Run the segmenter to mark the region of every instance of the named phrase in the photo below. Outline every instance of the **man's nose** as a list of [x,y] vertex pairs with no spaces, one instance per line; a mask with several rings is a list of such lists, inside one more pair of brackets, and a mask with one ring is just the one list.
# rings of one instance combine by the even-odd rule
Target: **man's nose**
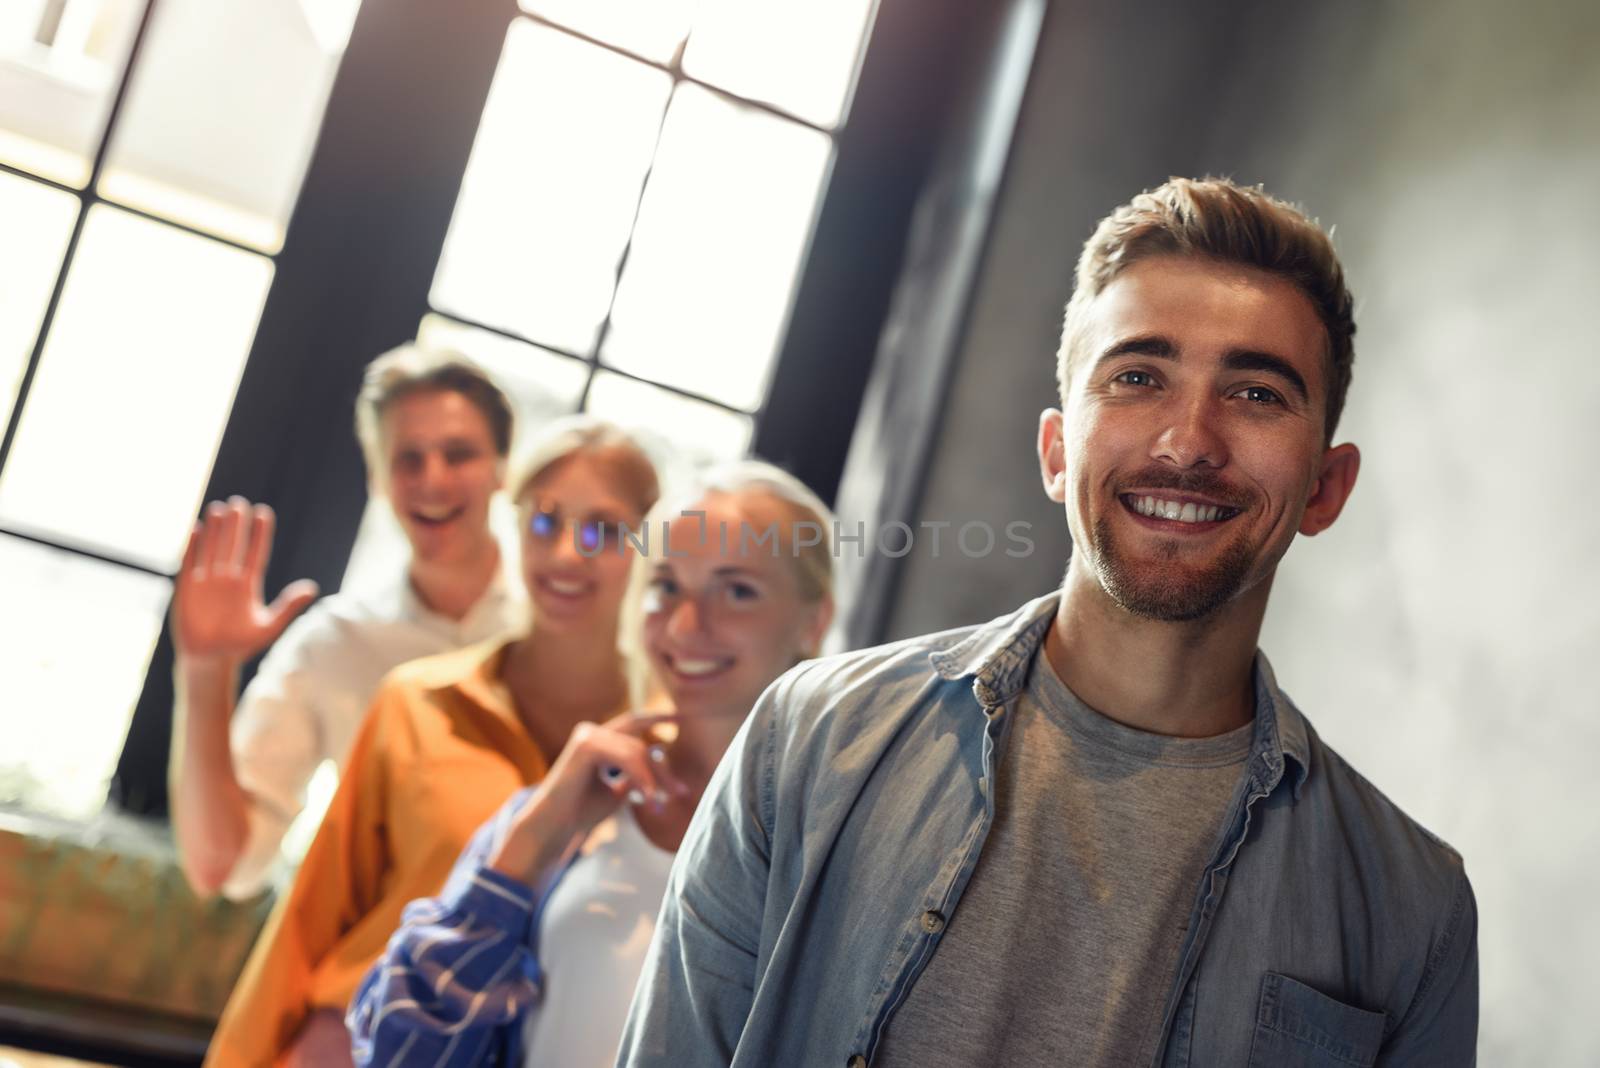
[[1168,423],[1154,443],[1151,453],[1153,458],[1167,461],[1179,467],[1190,468],[1203,464],[1216,468],[1224,467],[1228,461],[1228,450],[1219,425],[1222,414],[1214,398],[1202,397],[1172,405],[1168,410]]
[[449,465],[442,453],[431,451],[423,454],[418,472],[419,480],[424,486],[435,486],[440,484],[448,478],[450,471]]

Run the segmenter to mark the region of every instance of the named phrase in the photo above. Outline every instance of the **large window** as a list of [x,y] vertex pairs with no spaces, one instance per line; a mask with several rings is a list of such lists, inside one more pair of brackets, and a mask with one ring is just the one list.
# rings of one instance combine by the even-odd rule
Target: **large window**
[[355,0],[259,0],[245,5],[192,0],[8,0],[0,11],[0,459],[0,708],[9,741],[0,753],[0,803],[80,817],[99,807],[171,595],[171,580],[234,399],[354,10]]
[[[466,352],[493,371],[515,398],[524,427],[579,409],[602,415],[658,438],[669,453],[689,463],[742,456],[751,445],[847,107],[872,7],[870,0],[718,2],[526,0],[508,27],[417,337]],[[404,543],[379,501],[368,508],[345,582],[392,571],[405,555]]]
[[972,7],[952,0],[932,14],[925,0],[492,0],[467,5],[359,0],[8,0],[0,17],[0,448],[0,712],[15,743],[0,753],[0,803],[81,816],[99,807],[114,763],[113,797],[130,812],[164,813],[172,650],[165,618],[183,539],[204,497],[238,493],[274,504],[280,516],[268,586],[307,576],[335,589],[351,567],[403,550],[382,506],[368,506],[349,413],[364,363],[415,335],[466,350],[505,380],[527,426],[582,409],[653,430],[690,459],[761,453],[792,465],[830,497],[893,287],[913,204],[951,100],[944,95]]
[[[436,276],[423,334],[449,338],[488,359],[515,381],[550,382],[529,407],[589,410],[654,427],[696,457],[733,457],[746,451],[765,393],[854,76],[871,6],[868,0],[722,0],[714,2],[523,0],[524,15],[510,25]],[[491,343],[491,334],[523,345],[519,350]]]

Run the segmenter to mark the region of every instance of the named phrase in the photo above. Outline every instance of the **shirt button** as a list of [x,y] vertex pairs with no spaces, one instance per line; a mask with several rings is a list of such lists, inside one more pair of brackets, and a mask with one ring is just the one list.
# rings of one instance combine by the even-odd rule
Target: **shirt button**
[[847,1062],[847,1068],[867,1068],[868,1061],[863,1055],[855,1054],[850,1057]]
[[946,920],[939,912],[930,910],[924,913],[921,919],[921,925],[925,931],[936,934],[942,931],[946,925]]

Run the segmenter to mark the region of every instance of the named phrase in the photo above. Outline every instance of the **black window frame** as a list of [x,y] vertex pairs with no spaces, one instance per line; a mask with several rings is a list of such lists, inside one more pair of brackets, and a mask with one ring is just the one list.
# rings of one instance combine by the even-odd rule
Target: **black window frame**
[[[274,262],[274,274],[203,499],[240,495],[271,504],[278,514],[278,536],[266,580],[270,592],[299,577],[313,577],[326,591],[337,591],[366,502],[366,479],[351,414],[363,367],[374,355],[412,339],[429,308],[429,291],[506,32],[514,19],[528,16],[511,0],[445,6],[433,0],[387,0],[362,5],[334,82],[302,187]],[[981,7],[951,0],[879,0],[847,117],[832,133],[835,152],[749,451],[792,470],[828,500],[833,500],[901,262],[915,204],[943,129],[958,105],[959,70],[983,44]],[[173,652],[169,620],[163,622],[110,786],[108,804],[132,815],[164,819],[167,813],[167,762],[171,738]],[[116,93],[89,182],[83,191],[45,182],[85,198],[0,449],[9,451],[90,203],[100,202],[93,189],[151,18],[161,0],[148,0]],[[145,212],[135,213],[256,253],[253,249]],[[72,545],[49,546],[131,567]]]

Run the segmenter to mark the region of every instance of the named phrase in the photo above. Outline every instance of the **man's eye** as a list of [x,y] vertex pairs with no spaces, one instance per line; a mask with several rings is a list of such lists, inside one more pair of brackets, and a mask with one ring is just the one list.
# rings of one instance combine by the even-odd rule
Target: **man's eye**
[[559,527],[560,520],[556,513],[547,511],[538,511],[533,514],[529,523],[530,531],[536,536],[542,538],[549,538],[555,535]]
[[1250,386],[1239,392],[1255,404],[1281,404],[1281,397],[1272,390],[1264,387]]
[[735,582],[729,585],[727,593],[730,600],[737,603],[744,603],[756,600],[760,595],[759,590],[753,585],[742,582]]
[[676,582],[672,579],[664,577],[657,577],[652,579],[647,587],[648,591],[660,597],[669,597],[676,596],[678,589]]
[[1139,386],[1152,384],[1153,380],[1152,376],[1147,372],[1139,370],[1130,370],[1119,373],[1113,380],[1132,385]]
[[445,457],[448,464],[455,465],[466,464],[477,459],[479,455],[478,450],[467,448],[455,448],[445,451]]

